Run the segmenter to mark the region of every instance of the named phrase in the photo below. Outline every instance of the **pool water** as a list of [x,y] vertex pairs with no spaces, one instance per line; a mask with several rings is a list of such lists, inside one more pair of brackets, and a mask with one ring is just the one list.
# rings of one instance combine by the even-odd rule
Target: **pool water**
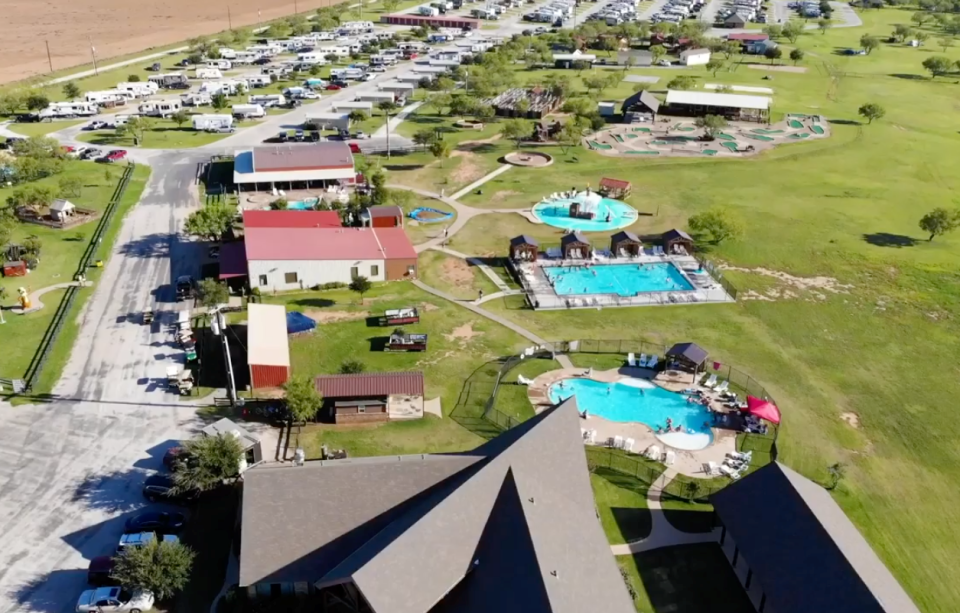
[[611,384],[588,379],[576,378],[563,380],[551,385],[548,392],[551,402],[556,403],[576,395],[578,410],[615,422],[641,422],[656,432],[657,427],[665,427],[667,418],[671,418],[673,426],[683,426],[684,433],[666,433],[660,438],[672,446],[690,450],[704,449],[713,441],[709,425],[713,419],[705,407],[696,403],[688,403],[686,396],[663,389],[646,380],[627,379]]
[[[593,231],[598,232],[619,229],[633,224],[639,218],[636,210],[622,201],[606,198],[602,198],[598,204],[597,213],[594,219],[577,219],[569,217],[569,207],[574,199],[561,199],[540,203],[534,206],[533,212],[542,222],[552,226],[579,231]],[[606,221],[609,214],[610,220]]]
[[592,265],[588,268],[572,267],[566,266],[541,268],[551,281],[557,295],[613,294],[626,297],[648,292],[673,291],[689,291],[695,289],[692,285],[673,264],[666,262],[631,264]]
[[311,200],[302,200],[288,201],[287,208],[289,210],[313,210],[313,209],[319,201],[319,199],[313,199]]

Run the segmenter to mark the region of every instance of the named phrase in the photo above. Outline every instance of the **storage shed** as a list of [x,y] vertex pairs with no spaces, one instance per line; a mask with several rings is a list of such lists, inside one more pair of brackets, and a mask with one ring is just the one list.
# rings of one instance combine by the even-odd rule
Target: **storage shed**
[[667,254],[675,253],[688,253],[692,251],[694,242],[691,236],[682,230],[673,229],[662,234],[662,242],[664,250]]
[[285,309],[284,305],[274,305],[252,303],[248,305],[248,332],[247,345],[250,374],[250,384],[253,389],[282,386],[290,378],[290,361]]
[[403,210],[398,206],[376,206],[368,209],[360,214],[362,220],[365,225],[380,228],[403,227]]
[[579,232],[574,232],[563,236],[561,240],[561,249],[563,259],[589,259],[592,255],[592,247],[588,240]]
[[616,257],[633,257],[641,255],[642,251],[642,243],[635,233],[623,230],[611,236],[611,253]]
[[62,222],[72,215],[76,213],[76,206],[66,199],[58,198],[49,207],[50,216],[53,220]]
[[318,376],[315,380],[316,389],[322,395],[324,403],[322,414],[338,423],[364,423],[403,419],[419,418],[423,416],[424,381],[422,372],[367,373]]
[[511,259],[517,260],[536,261],[539,251],[539,243],[534,239],[526,235],[521,235],[510,239],[510,255]]

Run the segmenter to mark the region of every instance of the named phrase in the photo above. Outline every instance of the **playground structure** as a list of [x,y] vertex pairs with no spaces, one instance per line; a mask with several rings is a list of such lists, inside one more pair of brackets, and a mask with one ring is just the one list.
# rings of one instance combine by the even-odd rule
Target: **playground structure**
[[717,134],[713,140],[706,140],[704,129],[696,127],[695,122],[688,120],[662,119],[657,122],[640,126],[635,124],[614,126],[609,129],[598,132],[583,140],[584,146],[603,155],[618,156],[630,156],[747,157],[779,145],[829,137],[830,133],[828,121],[820,115],[790,114],[781,122],[763,127],[751,122],[732,122]]

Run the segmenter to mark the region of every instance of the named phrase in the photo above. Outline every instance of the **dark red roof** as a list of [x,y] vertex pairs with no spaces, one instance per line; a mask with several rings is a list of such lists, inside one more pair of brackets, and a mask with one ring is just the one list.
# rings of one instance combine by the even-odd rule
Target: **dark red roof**
[[326,398],[336,398],[397,395],[424,396],[424,381],[422,372],[369,373],[336,375],[324,375],[316,377],[315,382],[316,389]]
[[243,211],[243,223],[245,228],[336,228],[342,226],[338,212],[334,211],[264,210],[260,211]]
[[252,154],[254,172],[311,170],[338,168],[353,168],[353,156],[347,143],[342,141],[330,141],[310,144],[263,146],[254,148]]
[[769,40],[769,35],[762,33],[735,33],[727,36],[728,40],[744,41],[748,42],[761,41]]
[[398,206],[377,206],[368,208],[368,212],[371,218],[382,218],[389,217],[393,218],[398,217],[403,217],[403,210]]
[[600,181],[600,187],[605,187],[615,189],[619,189],[623,190],[631,188],[631,184],[629,181],[621,180],[610,178],[602,178]]
[[247,227],[245,231],[246,254],[248,261],[265,260],[374,260],[417,259],[417,254],[403,228],[305,228]]
[[223,279],[246,276],[248,275],[247,261],[244,242],[239,240],[238,242],[226,243],[221,246],[219,257],[219,278]]

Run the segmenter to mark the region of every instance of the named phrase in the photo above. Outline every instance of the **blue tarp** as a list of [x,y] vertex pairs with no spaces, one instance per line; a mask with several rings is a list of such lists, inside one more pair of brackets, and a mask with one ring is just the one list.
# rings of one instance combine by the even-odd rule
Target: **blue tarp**
[[286,325],[288,334],[292,334],[306,332],[316,328],[316,321],[304,315],[303,313],[293,311],[286,313]]

